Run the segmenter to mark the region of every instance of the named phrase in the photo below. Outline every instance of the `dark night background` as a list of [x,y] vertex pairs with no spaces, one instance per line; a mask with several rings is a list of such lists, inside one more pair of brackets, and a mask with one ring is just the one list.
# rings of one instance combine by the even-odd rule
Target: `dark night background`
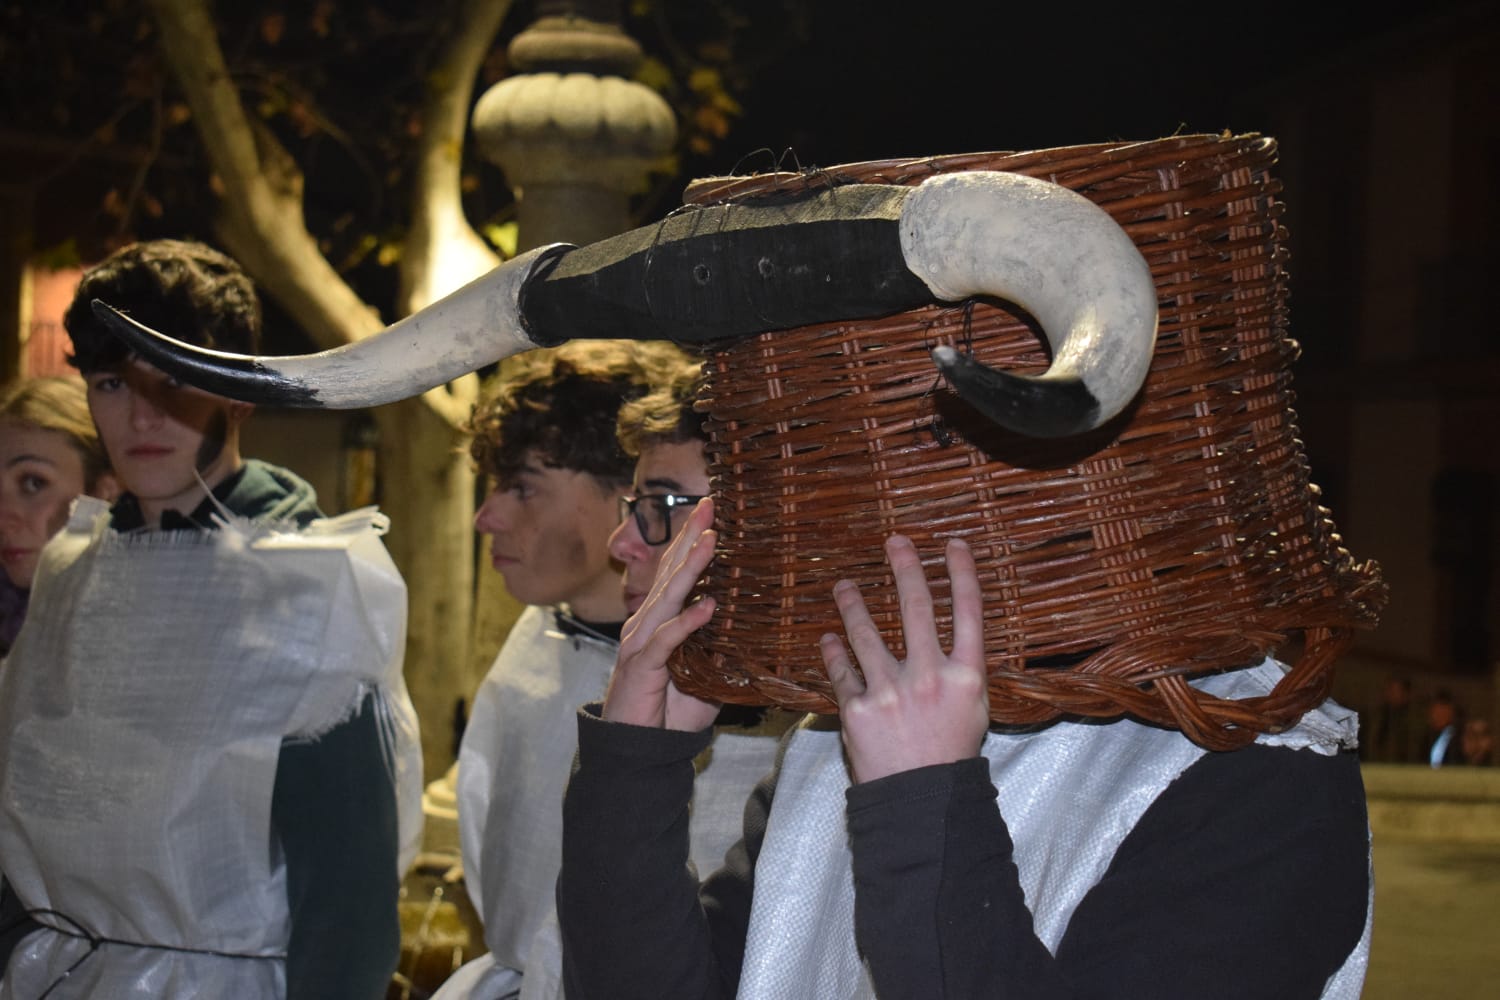
[[[707,155],[685,155],[678,172],[640,205],[640,222],[652,221],[679,204],[688,179],[717,174],[832,165],[861,160],[1157,138],[1178,132],[1272,132],[1274,106],[1314,97],[1330,78],[1305,82],[1370,48],[1418,44],[1444,22],[1493,18],[1497,3],[1439,0],[1423,4],[1324,4],[1278,0],[1236,6],[1164,0],[1148,6],[985,3],[878,4],[845,0],[656,0],[626,19],[626,29],[658,58],[711,41],[731,22],[722,66],[742,110]],[[10,0],[0,6],[0,181],[37,196],[36,243],[44,248],[72,238],[88,260],[107,250],[96,237],[202,233],[211,207],[201,149],[181,120],[154,138],[148,110],[160,66],[138,5],[124,0]],[[403,189],[387,177],[404,169],[403,144],[424,58],[441,35],[440,4],[425,18],[409,0],[368,0],[362,5],[316,0],[276,0],[217,7],[223,43],[251,105],[301,88],[350,141],[320,132],[298,136],[284,115],[270,120],[305,172],[308,221],[320,235],[402,225]],[[133,156],[160,140],[144,189],[162,202],[158,214],[134,213],[127,234],[98,210],[106,189],[132,184]],[[511,198],[500,174],[469,151],[478,184],[465,200],[476,225],[503,217]],[[509,11],[477,94],[504,70],[504,44],[534,21],[539,3],[520,0]],[[310,11],[332,8],[336,24],[352,26],[380,16],[392,27],[383,33],[346,26],[327,39],[305,31]],[[263,43],[263,21],[284,15],[287,33],[275,46]],[[350,277],[378,301],[382,277],[365,271]],[[113,131],[109,141],[85,142],[103,126]],[[332,248],[334,260],[347,260],[347,245]]]
[[[1460,11],[1494,6],[1469,2],[1326,4],[1281,0],[1239,5],[1177,2],[1135,5],[969,3],[877,4],[840,0],[816,0],[805,14],[806,43],[788,46],[775,62],[757,72],[744,97],[745,114],[707,170],[764,170],[789,148],[784,166],[821,166],[886,157],[1045,147],[1124,139],[1152,139],[1178,132],[1266,131],[1266,93],[1274,83],[1325,66],[1374,39],[1417,35],[1414,25]],[[756,7],[754,34],[776,31],[777,3]]]

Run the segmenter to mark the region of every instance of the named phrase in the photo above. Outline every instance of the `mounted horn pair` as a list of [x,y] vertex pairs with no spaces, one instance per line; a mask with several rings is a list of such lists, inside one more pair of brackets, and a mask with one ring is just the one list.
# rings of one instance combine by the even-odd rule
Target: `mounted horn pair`
[[327,408],[362,408],[408,398],[514,354],[575,339],[651,339],[701,346],[816,323],[887,315],[931,303],[989,296],[1021,305],[1039,321],[1053,351],[1053,364],[1042,376],[1020,376],[991,370],[944,345],[932,357],[960,395],[997,424],[1029,436],[1054,437],[1090,431],[1120,412],[1138,392],[1150,365],[1156,333],[1156,293],[1147,264],[1120,226],[1085,197],[1046,181],[1003,172],[969,172],[935,176],[914,187],[853,184],[751,203],[689,208],[654,224],[582,248],[560,244],[529,251],[370,338],[311,356],[255,357],[211,351],[171,340],[96,300],[93,309],[139,356],[171,375],[218,394],[259,404]]

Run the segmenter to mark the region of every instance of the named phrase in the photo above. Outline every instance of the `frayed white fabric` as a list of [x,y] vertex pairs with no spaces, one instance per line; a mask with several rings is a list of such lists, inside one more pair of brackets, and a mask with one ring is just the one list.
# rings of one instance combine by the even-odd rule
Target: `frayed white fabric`
[[153,947],[107,942],[86,958],[90,942],[62,931],[33,933],[16,949],[0,989],[0,998],[33,1000],[62,978],[53,998],[280,997],[285,993],[283,956],[289,930],[284,867],[268,835],[273,784],[283,738],[316,739],[356,712],[366,693],[376,691],[398,803],[404,872],[421,838],[421,763],[416,719],[401,673],[406,617],[406,587],[380,540],[387,521],[372,509],[314,523],[304,530],[227,519],[223,531],[116,534],[101,504],[79,504],[67,528],[45,549],[29,620],[0,677],[0,728],[9,758],[0,763],[0,850],[7,877],[29,910],[55,910],[69,919],[43,917],[47,924]]
[[456,780],[461,847],[467,891],[483,921],[489,955],[480,957],[486,974],[476,977],[472,968],[464,977],[473,993],[444,992],[439,995],[500,996],[514,988],[515,970],[524,969],[532,940],[554,906],[555,883],[561,860],[562,798],[577,745],[576,711],[581,704],[602,699],[615,659],[615,643],[556,630],[551,609],[529,606],[521,615],[475,695],[461,749]]
[[[1054,952],[1077,905],[1104,874],[1119,845],[1155,799],[1205,751],[1178,734],[1124,721],[1107,724],[1064,724],[1024,735],[990,734],[982,745],[1015,848],[1014,857],[1038,938]],[[806,728],[795,734],[783,758],[763,848],[757,863],[754,899],[739,997],[749,1000],[874,1000],[874,988],[856,950],[853,926],[854,891],[846,830],[845,791],[849,784],[839,732]],[[1261,742],[1331,754],[1356,740],[1355,714],[1327,701],[1287,732]],[[1212,677],[1196,685],[1222,697],[1238,698],[1267,692],[1285,669],[1271,660],[1254,668]],[[1324,989],[1328,1000],[1357,1000],[1367,960],[1370,919],[1367,915],[1365,939]]]

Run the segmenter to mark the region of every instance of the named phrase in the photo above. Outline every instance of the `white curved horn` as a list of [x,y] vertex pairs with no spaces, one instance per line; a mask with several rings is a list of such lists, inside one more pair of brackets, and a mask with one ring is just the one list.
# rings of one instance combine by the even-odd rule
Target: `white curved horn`
[[938,175],[917,186],[904,205],[900,221],[901,246],[907,266],[941,300],[956,301],[983,294],[1020,304],[1039,321],[1053,351],[1053,363],[1046,374],[1032,378],[993,371],[947,347],[936,348],[932,356],[964,397],[1000,424],[1035,436],[1058,436],[1093,429],[1121,412],[1138,393],[1151,364],[1157,325],[1156,292],[1149,267],[1129,237],[1107,213],[1085,197],[1059,185],[1018,174],[979,171]]
[[549,344],[538,343],[525,325],[518,300],[528,279],[569,247],[559,244],[531,250],[499,266],[429,306],[362,340],[311,355],[258,357],[213,351],[176,341],[142,325],[98,300],[92,305],[98,319],[125,340],[134,351],[163,370],[209,391],[258,404],[338,409],[367,407],[408,398],[515,354]]

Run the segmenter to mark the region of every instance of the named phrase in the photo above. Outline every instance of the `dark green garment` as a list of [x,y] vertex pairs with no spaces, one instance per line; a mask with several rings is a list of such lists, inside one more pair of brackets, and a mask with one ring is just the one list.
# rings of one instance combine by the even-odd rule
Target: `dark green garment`
[[[285,860],[291,929],[287,957],[287,1000],[377,1000],[384,997],[400,956],[397,861],[399,837],[394,790],[374,694],[367,695],[354,716],[314,741],[283,741],[272,798],[273,849]],[[221,508],[241,517],[286,521],[301,526],[320,516],[313,487],[289,471],[254,459],[212,491],[218,505],[207,499],[186,516],[170,510],[162,517],[162,530],[214,530],[214,516]],[[22,916],[17,900],[6,890],[0,892],[0,970],[18,940],[36,926],[6,928]],[[137,498],[126,493],[111,509],[111,526],[117,531],[147,531]]]
[[[213,500],[207,498],[186,516],[174,510],[163,513],[161,530],[212,530],[218,526],[213,518],[221,507],[238,516],[260,520],[289,521],[300,527],[322,515],[317,506],[315,490],[307,483],[291,471],[251,458],[240,469],[223,480],[212,492]],[[125,493],[111,508],[111,528],[121,532],[145,530],[146,525],[138,500],[133,494]]]

